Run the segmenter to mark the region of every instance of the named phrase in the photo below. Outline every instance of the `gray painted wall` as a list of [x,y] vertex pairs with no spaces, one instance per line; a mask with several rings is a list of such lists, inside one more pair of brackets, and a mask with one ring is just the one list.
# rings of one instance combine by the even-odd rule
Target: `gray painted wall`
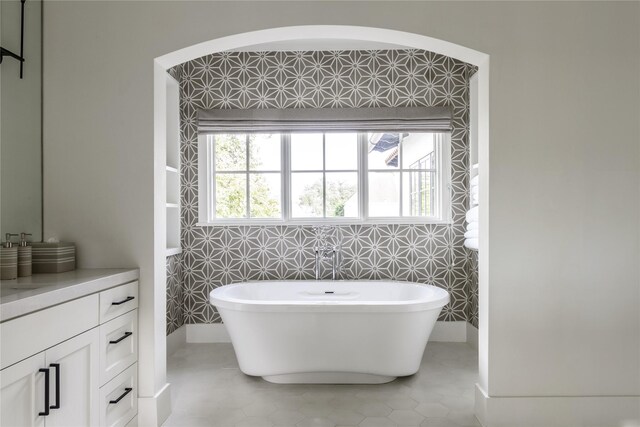
[[[164,306],[157,331],[149,326],[154,289],[165,295],[165,276],[153,269],[153,58],[207,40],[254,30],[304,24],[347,24],[400,30],[445,40],[490,54],[490,168],[488,264],[480,267],[488,276],[483,300],[487,320],[479,328],[490,331],[482,359],[487,365],[486,392],[492,397],[538,396],[627,396],[640,394],[640,292],[640,218],[640,130],[637,119],[640,114],[640,4],[633,2],[172,2],[46,2],[44,36],[45,229],[78,242],[80,267],[141,267],[141,334],[164,334]],[[163,375],[160,368],[154,372],[154,354],[162,349],[141,348],[140,396],[147,397]]]
[[[0,230],[3,242],[5,233],[31,232],[33,241],[40,241],[42,229],[41,116],[41,97],[42,93],[41,76],[42,31],[41,22],[42,3],[38,0],[29,0],[25,4],[24,53],[26,58],[23,79],[19,79],[19,62],[13,58],[5,57],[0,67]],[[0,4],[0,44],[18,55],[20,52],[20,0],[2,0]]]

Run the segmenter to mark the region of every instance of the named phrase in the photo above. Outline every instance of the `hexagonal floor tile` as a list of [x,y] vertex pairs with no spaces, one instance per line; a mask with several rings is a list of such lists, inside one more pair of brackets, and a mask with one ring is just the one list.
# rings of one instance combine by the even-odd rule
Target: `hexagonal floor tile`
[[384,402],[386,405],[393,409],[414,409],[418,404],[417,402],[409,397],[393,397],[395,398],[386,399]]
[[359,427],[397,427],[397,424],[386,417],[367,417],[360,423]]
[[384,417],[388,415],[392,412],[391,408],[385,404],[381,402],[367,402],[360,405],[356,410],[367,417]]
[[277,407],[273,404],[265,402],[255,402],[242,408],[243,412],[248,416],[266,416],[276,411]]
[[276,425],[292,425],[297,423],[301,421],[305,418],[305,415],[298,411],[294,410],[278,410],[272,413],[267,417]]
[[420,424],[424,419],[424,417],[418,413],[412,410],[393,410],[393,412],[387,417],[399,425],[406,426],[416,426]]
[[297,427],[335,427],[336,423],[327,418],[319,417],[309,417],[301,421],[296,424]]
[[439,403],[420,403],[415,409],[416,412],[426,417],[444,417],[448,414],[450,410],[445,406]]

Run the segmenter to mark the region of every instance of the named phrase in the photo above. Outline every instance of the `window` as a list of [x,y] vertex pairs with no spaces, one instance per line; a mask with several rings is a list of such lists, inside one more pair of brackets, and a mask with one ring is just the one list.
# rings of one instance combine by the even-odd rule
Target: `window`
[[449,199],[450,161],[449,134],[432,132],[380,132],[374,133],[339,132],[311,133],[200,134],[199,168],[200,224],[289,223],[428,222],[447,222],[449,218]]

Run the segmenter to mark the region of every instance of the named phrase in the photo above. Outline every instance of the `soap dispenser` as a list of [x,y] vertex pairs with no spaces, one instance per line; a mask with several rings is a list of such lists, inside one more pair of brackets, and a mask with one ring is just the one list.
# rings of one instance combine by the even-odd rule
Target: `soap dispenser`
[[24,233],[20,233],[20,242],[18,248],[18,277],[27,277],[32,275],[32,247],[27,241],[27,236],[32,236],[32,234],[22,232]]
[[14,246],[10,239],[14,236],[19,236],[16,234],[6,233],[6,241],[0,249],[0,280],[11,280],[17,278],[18,266],[18,248]]

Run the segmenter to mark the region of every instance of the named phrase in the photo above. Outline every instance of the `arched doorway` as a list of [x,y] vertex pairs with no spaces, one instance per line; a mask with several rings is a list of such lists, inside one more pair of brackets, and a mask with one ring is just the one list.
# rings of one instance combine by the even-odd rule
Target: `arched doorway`
[[[313,43],[317,46],[324,42],[331,43],[342,41],[377,43],[400,48],[420,49],[451,57],[477,66],[477,90],[472,92],[471,102],[478,111],[477,131],[478,135],[478,161],[480,169],[480,185],[483,189],[480,202],[479,301],[479,360],[480,386],[486,390],[488,363],[487,353],[488,325],[487,321],[489,248],[488,242],[489,192],[489,55],[445,41],[417,34],[378,28],[354,26],[310,25],[275,28],[232,35],[204,42],[154,58],[154,190],[157,197],[154,203],[154,219],[156,240],[154,258],[156,269],[156,280],[154,292],[154,302],[167,301],[163,298],[166,277],[164,273],[165,259],[164,234],[166,230],[165,194],[166,146],[165,127],[167,98],[166,71],[179,64],[216,52],[278,43],[297,42],[302,47],[306,43]],[[157,303],[153,312],[154,320],[145,324],[156,326],[153,330],[147,329],[148,334],[164,333],[164,327],[157,327],[157,322],[164,324],[165,307]],[[165,354],[165,336],[156,336],[154,340],[154,354]],[[161,364],[155,368],[163,379],[166,368]]]

